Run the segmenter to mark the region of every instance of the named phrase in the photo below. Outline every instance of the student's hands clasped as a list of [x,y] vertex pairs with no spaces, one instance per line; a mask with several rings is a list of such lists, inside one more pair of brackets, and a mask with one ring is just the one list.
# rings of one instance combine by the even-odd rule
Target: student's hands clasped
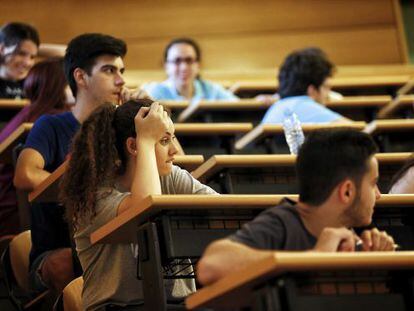
[[357,250],[358,246],[360,246],[362,251],[394,251],[396,247],[393,238],[384,231],[380,231],[376,228],[369,230],[365,230],[359,238],[353,231],[346,228],[325,228],[321,233],[315,246],[314,250],[326,252],[345,251],[351,252]]
[[134,119],[137,136],[140,140],[144,141],[148,141],[156,143],[163,137],[171,126],[172,122],[166,111],[164,109],[158,102],[154,102],[150,107],[143,107],[139,110]]

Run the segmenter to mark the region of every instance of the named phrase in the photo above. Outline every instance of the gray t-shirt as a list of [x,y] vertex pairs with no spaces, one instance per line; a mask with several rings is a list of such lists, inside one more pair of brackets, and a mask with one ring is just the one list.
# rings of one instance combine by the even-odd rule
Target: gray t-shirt
[[295,207],[295,202],[285,198],[279,206],[269,208],[260,214],[253,220],[244,225],[242,228],[229,237],[230,240],[238,242],[257,249],[276,250],[286,250],[295,251],[312,249],[315,245],[317,240],[305,227]]
[[[77,251],[83,270],[84,285],[82,296],[84,310],[98,310],[107,304],[126,305],[138,305],[143,303],[142,282],[137,279],[136,269],[137,265],[134,253],[134,246],[130,244],[100,244],[90,245],[90,234],[117,216],[117,209],[120,203],[129,193],[106,188],[100,190],[96,207],[96,214],[91,223],[88,218],[80,224],[74,235]],[[198,182],[186,171],[173,165],[172,173],[166,176],[160,177],[163,194],[217,194],[213,189]],[[178,280],[172,283],[166,282],[167,297],[182,297],[186,296],[195,290],[194,283],[190,281]],[[110,191],[110,195],[101,195]]]

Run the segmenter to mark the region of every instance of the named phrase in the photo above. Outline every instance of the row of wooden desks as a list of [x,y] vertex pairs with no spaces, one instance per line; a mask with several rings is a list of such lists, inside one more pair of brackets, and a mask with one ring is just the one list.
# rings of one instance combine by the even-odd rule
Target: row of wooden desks
[[[386,76],[371,76],[349,77],[339,77],[333,78],[331,83],[334,90],[346,95],[365,95],[369,94],[382,95],[394,95],[398,89],[409,83],[413,78],[409,75],[388,75]],[[277,81],[273,80],[260,80],[256,79],[254,80],[246,80],[235,83],[229,86],[229,89],[236,94],[242,97],[250,97],[262,93],[273,93],[277,91],[278,87]]]
[[[183,156],[176,156],[174,164],[192,172],[193,177],[211,186],[220,193],[227,194],[272,194],[289,193],[293,194],[298,192],[294,167],[296,159],[296,155],[217,155],[212,157],[205,161],[203,156],[199,155],[187,155]],[[66,161],[29,194],[29,202],[54,202],[58,201],[58,188],[59,180],[67,169],[68,161]],[[401,168],[404,163],[411,155],[411,153],[380,153],[376,155],[379,164],[380,178],[379,183],[380,189],[384,192],[387,190],[389,182],[393,175]]]
[[[211,186],[217,191],[221,193],[236,194],[246,194],[250,193],[261,194],[298,193],[298,189],[296,179],[295,167],[296,155],[214,155],[192,172],[193,177]],[[392,178],[395,174],[411,156],[411,153],[379,153],[376,155],[379,165],[379,187],[382,193],[388,192],[389,185]]]
[[[239,101],[212,101],[204,100],[191,102],[187,101],[161,101],[162,104],[170,109],[173,113],[173,118],[178,122],[250,122],[254,124],[259,124],[270,104],[252,99],[242,99]],[[385,95],[378,95],[376,96],[349,96],[339,100],[331,100],[325,105],[329,108],[354,121],[372,121],[380,109],[390,104],[392,100],[391,96]],[[0,100],[0,108],[1,114],[0,121],[7,121],[22,108],[28,104],[27,100]],[[404,95],[399,99],[400,103],[394,114],[397,118],[405,118],[413,116],[413,109],[414,95]]]
[[[231,120],[233,122],[250,122],[254,124],[259,124],[270,105],[253,99],[242,99],[239,101],[206,101],[204,100],[191,102],[185,101],[173,102],[175,101],[162,101],[161,103],[173,111],[173,116],[177,122],[227,122]],[[385,95],[377,96],[351,96],[338,100],[331,100],[325,106],[352,120],[357,121],[364,121],[368,122],[373,120],[379,110],[390,104],[392,100],[391,96]],[[399,100],[399,105],[394,114],[397,118],[405,118],[413,116],[413,111],[414,95],[403,95]]]
[[[360,122],[343,123],[341,122],[325,124],[302,124],[302,128],[305,134],[309,133],[315,130],[325,128],[350,128],[367,132],[372,135],[379,145],[381,152],[391,152],[410,151],[414,150],[414,142],[411,138],[411,134],[414,129],[414,119],[391,119],[389,120],[377,120],[370,123]],[[235,141],[235,150],[247,152],[249,148],[253,149],[255,153],[288,153],[288,149],[283,136],[284,134],[282,125],[265,124],[261,124]]]
[[[279,154],[288,153],[288,149],[284,137],[283,129],[281,125],[258,125],[254,129],[252,123],[177,123],[175,126],[175,133],[179,140],[186,154],[201,154],[208,158],[213,155],[220,154],[233,154],[237,153],[258,154],[266,153]],[[381,152],[405,152],[414,150],[414,142],[411,134],[414,127],[414,120],[410,119],[397,119],[393,120],[379,120],[367,124],[363,122],[319,124],[303,124],[303,129],[306,134],[316,129],[327,128],[347,127],[370,132],[379,145]],[[32,127],[31,123],[24,123],[18,128],[4,141],[0,145],[0,160],[4,163],[11,163],[13,149],[19,142],[23,142],[26,136]]]
[[332,253],[299,252],[274,252],[263,259],[249,265],[240,271],[230,274],[217,282],[198,291],[186,299],[186,307],[191,310],[202,308],[212,308],[216,310],[240,310],[244,308],[267,311],[276,310],[296,311],[303,310],[334,310],[338,311],[361,310],[391,311],[398,310],[412,310],[413,306],[412,298],[414,261],[414,252]]
[[[145,303],[149,306],[148,310],[166,310],[165,292],[155,290],[163,287],[164,277],[164,270],[174,270],[177,266],[182,267],[187,258],[189,267],[195,263],[207,245],[214,240],[225,237],[232,233],[257,215],[261,210],[279,204],[285,195],[159,195],[148,197],[129,210],[121,214],[91,234],[91,243],[137,243],[140,251],[138,261],[139,277],[143,279],[144,297]],[[414,209],[414,195],[384,195],[377,201],[374,214],[374,221],[381,230],[386,230],[395,236],[396,243],[401,245],[404,250],[412,249],[414,239],[412,222]],[[185,278],[194,277],[194,271],[189,273],[168,278]],[[296,195],[288,195],[293,199],[297,199]],[[194,302],[191,306],[197,306],[198,302]]]

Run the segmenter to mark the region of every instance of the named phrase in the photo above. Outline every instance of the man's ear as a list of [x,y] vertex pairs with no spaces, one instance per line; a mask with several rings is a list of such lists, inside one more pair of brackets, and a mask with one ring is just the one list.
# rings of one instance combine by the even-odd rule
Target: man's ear
[[356,188],[355,184],[352,180],[348,179],[346,179],[343,181],[337,186],[338,196],[339,199],[342,203],[349,204],[353,202],[356,195]]
[[309,85],[307,89],[307,95],[313,99],[317,98],[317,97],[319,94],[319,90],[313,85]]
[[128,137],[126,141],[126,148],[128,153],[134,156],[138,155],[137,154],[137,152],[136,139],[132,137]]
[[84,70],[80,68],[76,68],[73,73],[73,76],[75,81],[77,85],[82,86],[86,86],[87,84],[87,74]]

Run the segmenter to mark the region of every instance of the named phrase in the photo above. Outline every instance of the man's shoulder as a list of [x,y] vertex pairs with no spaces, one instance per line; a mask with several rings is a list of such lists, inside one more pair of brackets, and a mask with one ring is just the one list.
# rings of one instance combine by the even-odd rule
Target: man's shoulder
[[35,122],[35,127],[43,126],[47,126],[51,127],[60,126],[64,124],[76,125],[76,120],[71,112],[62,112],[64,113],[54,114],[46,114],[39,117]]
[[287,198],[284,198],[279,204],[270,208],[266,209],[263,213],[263,214],[272,216],[273,217],[280,217],[285,218],[287,217],[292,218],[290,217],[298,218],[299,216],[296,207],[296,202],[293,201]]
[[168,83],[168,81],[163,81],[161,82],[153,82],[146,84],[143,86],[144,90],[148,92],[150,96],[154,97],[156,99],[165,99],[160,97],[170,96],[170,87]]

